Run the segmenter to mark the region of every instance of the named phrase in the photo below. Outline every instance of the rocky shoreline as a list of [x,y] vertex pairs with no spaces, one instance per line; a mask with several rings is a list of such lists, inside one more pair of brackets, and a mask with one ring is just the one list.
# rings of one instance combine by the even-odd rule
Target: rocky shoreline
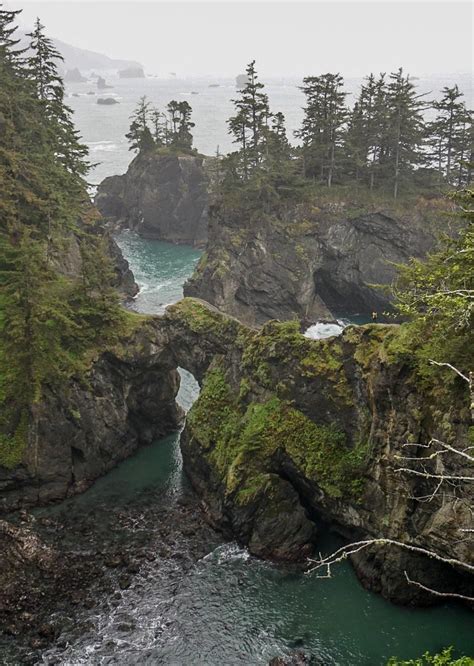
[[[170,502],[169,495],[163,502],[163,493],[146,493],[122,506],[100,505],[85,510],[71,505],[53,512],[43,511],[36,515],[22,512],[9,522],[0,520],[0,556],[4,565],[0,571],[0,625],[3,631],[0,644],[4,664],[38,664],[38,658],[54,644],[55,652],[66,650],[68,643],[78,637],[94,630],[91,620],[91,609],[110,612],[119,607],[123,594],[132,586],[144,586],[148,578],[156,576],[155,570],[178,567],[173,576],[180,576],[221,541],[205,523],[197,498],[187,491]],[[123,615],[117,626],[117,631],[125,636],[133,630],[134,620]]]

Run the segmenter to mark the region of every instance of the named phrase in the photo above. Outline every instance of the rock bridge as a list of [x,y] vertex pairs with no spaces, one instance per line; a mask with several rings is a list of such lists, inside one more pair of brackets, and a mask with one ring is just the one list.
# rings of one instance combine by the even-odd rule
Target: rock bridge
[[[467,440],[469,425],[465,401],[454,394],[443,419],[435,415],[436,405],[392,348],[399,327],[371,325],[347,327],[341,336],[323,340],[310,340],[301,335],[297,322],[269,322],[261,329],[251,329],[202,301],[186,299],[170,307],[164,316],[136,316],[127,335],[113,348],[105,350],[92,364],[87,377],[73,379],[64,391],[46,390],[41,404],[36,406],[28,446],[21,465],[13,470],[0,469],[0,507],[6,510],[54,501],[81,491],[139,447],[182,428],[184,414],[175,401],[179,386],[178,367],[193,374],[202,388],[181,435],[184,466],[215,524],[249,546],[251,552],[266,557],[284,559],[304,558],[317,538],[317,524],[324,521],[349,538],[408,538],[460,561],[470,561],[465,543],[455,537],[458,526],[470,518],[463,513],[465,504],[438,498],[432,503],[415,503],[410,499],[427,485],[396,473],[395,463],[407,439],[420,442],[450,434],[442,431],[449,419],[455,425],[457,441]],[[427,564],[418,556],[394,549],[362,556],[354,562],[359,575],[370,586],[398,601],[411,602],[424,594],[408,587],[401,573],[409,566],[428,584],[456,589],[473,583],[445,568]]]

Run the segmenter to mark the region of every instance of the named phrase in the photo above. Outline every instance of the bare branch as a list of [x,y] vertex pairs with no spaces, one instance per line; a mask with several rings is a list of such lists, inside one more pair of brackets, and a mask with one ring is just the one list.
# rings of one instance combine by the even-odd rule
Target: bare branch
[[305,572],[307,574],[322,567],[330,568],[332,565],[342,561],[355,554],[371,546],[394,546],[429,557],[443,563],[462,568],[474,573],[474,565],[469,564],[455,558],[444,557],[433,551],[423,548],[388,538],[375,538],[352,543],[343,546],[330,555],[325,558],[320,557],[319,560],[308,558],[315,565]]
[[448,367],[465,381],[469,384],[470,383],[470,379],[465,375],[459,371],[459,370],[449,363],[443,362],[438,362],[431,359],[429,359],[430,364],[442,367]]
[[430,473],[426,471],[420,472],[422,471],[415,470],[408,468],[403,467],[393,470],[397,473],[405,472],[405,473],[423,477],[428,479],[428,478],[446,481],[474,481],[474,476],[459,476],[455,475],[435,474]]
[[455,593],[441,592],[428,587],[416,581],[411,580],[408,575],[406,571],[404,571],[405,576],[408,583],[436,596],[447,598],[453,598],[474,603],[474,597],[467,596]]

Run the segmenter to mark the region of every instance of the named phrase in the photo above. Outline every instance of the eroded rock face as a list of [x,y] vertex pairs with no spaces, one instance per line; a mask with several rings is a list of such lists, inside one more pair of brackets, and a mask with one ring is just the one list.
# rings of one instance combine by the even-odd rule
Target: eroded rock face
[[[289,561],[304,559],[318,544],[317,524],[324,522],[352,541],[382,537],[407,544],[474,566],[472,547],[460,529],[472,529],[473,483],[449,488],[450,492],[433,494],[437,481],[399,472],[407,441],[414,444],[409,455],[427,455],[424,445],[433,437],[462,449],[469,446],[470,411],[468,395],[460,379],[450,382],[442,375],[419,380],[416,368],[406,362],[409,356],[400,327],[375,325],[347,327],[339,337],[313,341],[302,336],[296,322],[269,322],[261,329],[251,329],[203,302],[187,299],[169,308],[163,317],[138,318],[136,326],[116,348],[105,351],[94,361],[86,380],[72,382],[59,394],[46,393],[43,402],[35,407],[29,441],[22,465],[13,470],[0,470],[0,508],[8,509],[52,501],[81,490],[140,445],[175,429],[181,416],[174,402],[178,384],[175,367],[180,366],[192,372],[203,388],[189,415],[181,440],[184,468],[203,502],[210,521],[259,556]],[[404,549],[377,547],[360,552],[352,563],[364,585],[395,601],[408,604],[433,603],[437,598],[406,582],[405,570],[414,581],[438,590],[474,595],[474,577],[461,568],[453,568]],[[471,471],[461,457],[447,456],[424,461],[427,471],[462,477]],[[432,495],[430,502],[417,500]]]
[[42,401],[33,407],[27,446],[20,466],[13,469],[0,468],[0,512],[55,501],[84,490],[95,480],[131,454],[141,445],[147,444],[179,428],[183,413],[174,401],[179,387],[179,376],[164,335],[145,321],[115,348],[105,351],[95,360],[86,376],[73,379],[59,390],[45,390]]
[[[112,286],[116,288],[120,295],[125,301],[133,298],[137,294],[139,289],[136,283],[128,262],[124,257],[118,245],[110,232],[99,225],[96,226],[95,233],[104,239],[106,251],[111,260],[115,273],[115,277]],[[55,258],[56,269],[63,275],[69,278],[77,278],[81,275],[82,263],[81,250],[80,245],[81,239],[74,234],[71,234],[67,240],[67,244],[59,256]]]
[[[324,521],[349,540],[386,538],[420,547],[474,565],[473,552],[459,528],[471,529],[472,484],[467,483],[455,492],[435,494],[429,503],[415,499],[432,494],[437,482],[397,471],[403,464],[399,456],[407,456],[406,441],[421,444],[410,448],[410,456],[425,455],[424,445],[433,437],[455,443],[461,449],[468,445],[470,418],[467,390],[436,376],[421,385],[415,370],[407,364],[399,327],[375,325],[347,327],[340,337],[310,341],[299,334],[296,324],[270,322],[257,332],[198,303],[187,300],[170,309],[167,317],[172,339],[188,339],[188,348],[179,345],[177,361],[185,368],[196,340],[200,338],[216,352],[206,354],[210,369],[203,375],[201,395],[189,414],[181,442],[185,470],[205,504],[212,522],[244,544],[256,555],[283,560],[303,559],[317,543],[316,521]],[[473,595],[474,577],[398,547],[376,547],[359,553],[353,563],[362,583],[396,602],[412,604],[435,603],[437,598],[406,582],[405,571],[420,584],[440,590]],[[425,469],[455,475],[467,474],[462,458],[451,455],[443,462],[424,462]]]
[[316,206],[305,204],[280,205],[267,213],[252,213],[220,202],[211,208],[208,245],[194,274],[184,287],[185,296],[202,298],[250,325],[260,325],[271,319],[289,320],[296,317],[311,320],[330,318],[332,313],[337,316],[368,315],[375,311],[380,313],[390,306],[390,295],[374,285],[390,285],[396,273],[395,263],[406,263],[412,257],[423,257],[434,246],[438,231],[434,221],[440,202],[426,202],[404,213],[397,211],[366,206],[365,212],[353,212],[347,203]]
[[150,153],[141,153],[132,161],[126,174],[105,179],[99,187],[95,202],[100,211],[108,221],[118,228],[133,229],[144,237],[199,246],[203,245],[207,238],[208,181],[203,158],[198,156]]

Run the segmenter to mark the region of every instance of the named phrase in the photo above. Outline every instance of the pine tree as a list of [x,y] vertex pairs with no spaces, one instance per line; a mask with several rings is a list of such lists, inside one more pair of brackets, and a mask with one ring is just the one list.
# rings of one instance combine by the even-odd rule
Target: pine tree
[[438,184],[445,180],[447,184],[460,186],[466,182],[467,169],[466,162],[470,155],[470,127],[472,123],[472,113],[467,110],[463,97],[457,85],[450,87],[446,87],[442,89],[443,96],[441,100],[433,103],[433,108],[438,112],[436,118],[428,127],[429,141],[431,148],[430,156],[435,165],[438,172]]
[[263,91],[264,85],[258,81],[254,60],[246,67],[247,82],[242,89],[240,98],[232,100],[237,110],[236,115],[230,118],[228,122],[229,131],[234,137],[234,141],[239,145],[242,158],[244,178],[248,178],[251,171],[259,166],[266,152],[266,138],[269,127],[270,112],[267,95]]
[[150,120],[152,127],[152,136],[156,146],[162,146],[168,144],[168,124],[167,120],[166,115],[161,112],[157,109],[153,108],[150,114]]
[[[30,39],[29,54],[26,60],[26,70],[28,76],[35,86],[38,98],[43,106],[43,112],[50,125],[50,139],[54,147],[54,151],[57,157],[74,177],[83,177],[89,172],[89,166],[85,160],[88,154],[88,149],[81,141],[79,134],[75,128],[72,119],[73,112],[65,103],[65,93],[64,84],[58,72],[58,62],[63,62],[63,57],[54,46],[51,39],[46,36],[43,26],[38,18],[35,23],[34,31],[27,35]],[[76,181],[79,191],[82,186]],[[74,178],[70,184],[74,186]]]
[[30,76],[36,86],[38,98],[44,102],[57,102],[62,103],[64,98],[64,87],[56,65],[57,61],[63,62],[64,59],[54,46],[51,39],[46,36],[44,32],[44,28],[38,17],[35,22],[34,31],[26,35],[30,40],[30,55],[26,60]]
[[266,139],[265,168],[268,175],[275,186],[288,186],[294,181],[295,173],[295,165],[292,159],[292,150],[289,142],[287,136],[285,124],[285,117],[282,112],[278,112],[271,116],[271,125],[266,134]]
[[129,141],[130,145],[129,149],[138,152],[151,150],[155,145],[152,134],[149,127],[150,117],[151,112],[150,107],[151,105],[146,96],[142,96],[139,101],[131,117],[132,122],[126,137]]
[[333,179],[339,165],[340,151],[343,135],[343,127],[347,117],[347,110],[345,104],[346,93],[342,92],[343,78],[338,74],[332,74],[328,73],[317,77],[305,77],[302,89],[306,97],[305,114],[301,129],[294,134],[302,139],[303,147],[304,171],[305,175],[326,183],[329,187],[333,184]]
[[374,188],[377,172],[384,153],[384,138],[386,134],[385,75],[381,74],[378,80],[371,73],[365,80],[349,118],[345,140],[346,169],[348,177],[353,178],[357,181],[361,180],[366,181],[370,189]]
[[416,167],[423,163],[424,155],[422,148],[424,136],[424,125],[421,111],[425,105],[421,100],[422,95],[417,94],[416,89],[409,76],[404,76],[402,67],[396,72],[391,74],[386,94],[387,120],[387,128],[386,135],[387,149],[386,154],[382,156],[385,175],[393,184],[393,195],[396,200],[402,181],[407,182]]
[[[84,369],[84,352],[95,344],[108,342],[119,332],[122,313],[110,291],[110,276],[100,255],[102,250],[85,229],[92,228],[94,215],[82,174],[87,168],[68,109],[64,104],[64,88],[55,68],[57,58],[38,21],[33,32],[32,48],[27,58],[18,56],[11,23],[17,14],[0,11],[0,389],[0,465],[14,466],[20,462],[22,447],[26,443],[29,425],[34,417],[33,404],[41,399],[44,386],[60,382],[77,370]],[[76,279],[63,277],[57,269],[58,258],[73,238],[80,239],[93,253],[100,279],[88,292],[87,317],[78,305]]]
[[3,9],[3,3],[0,3],[0,61],[2,61],[3,65],[15,70],[18,75],[21,71],[22,57],[27,49],[17,48],[20,40],[14,36],[17,29],[15,24],[16,18],[21,12],[21,10],[9,10]]

